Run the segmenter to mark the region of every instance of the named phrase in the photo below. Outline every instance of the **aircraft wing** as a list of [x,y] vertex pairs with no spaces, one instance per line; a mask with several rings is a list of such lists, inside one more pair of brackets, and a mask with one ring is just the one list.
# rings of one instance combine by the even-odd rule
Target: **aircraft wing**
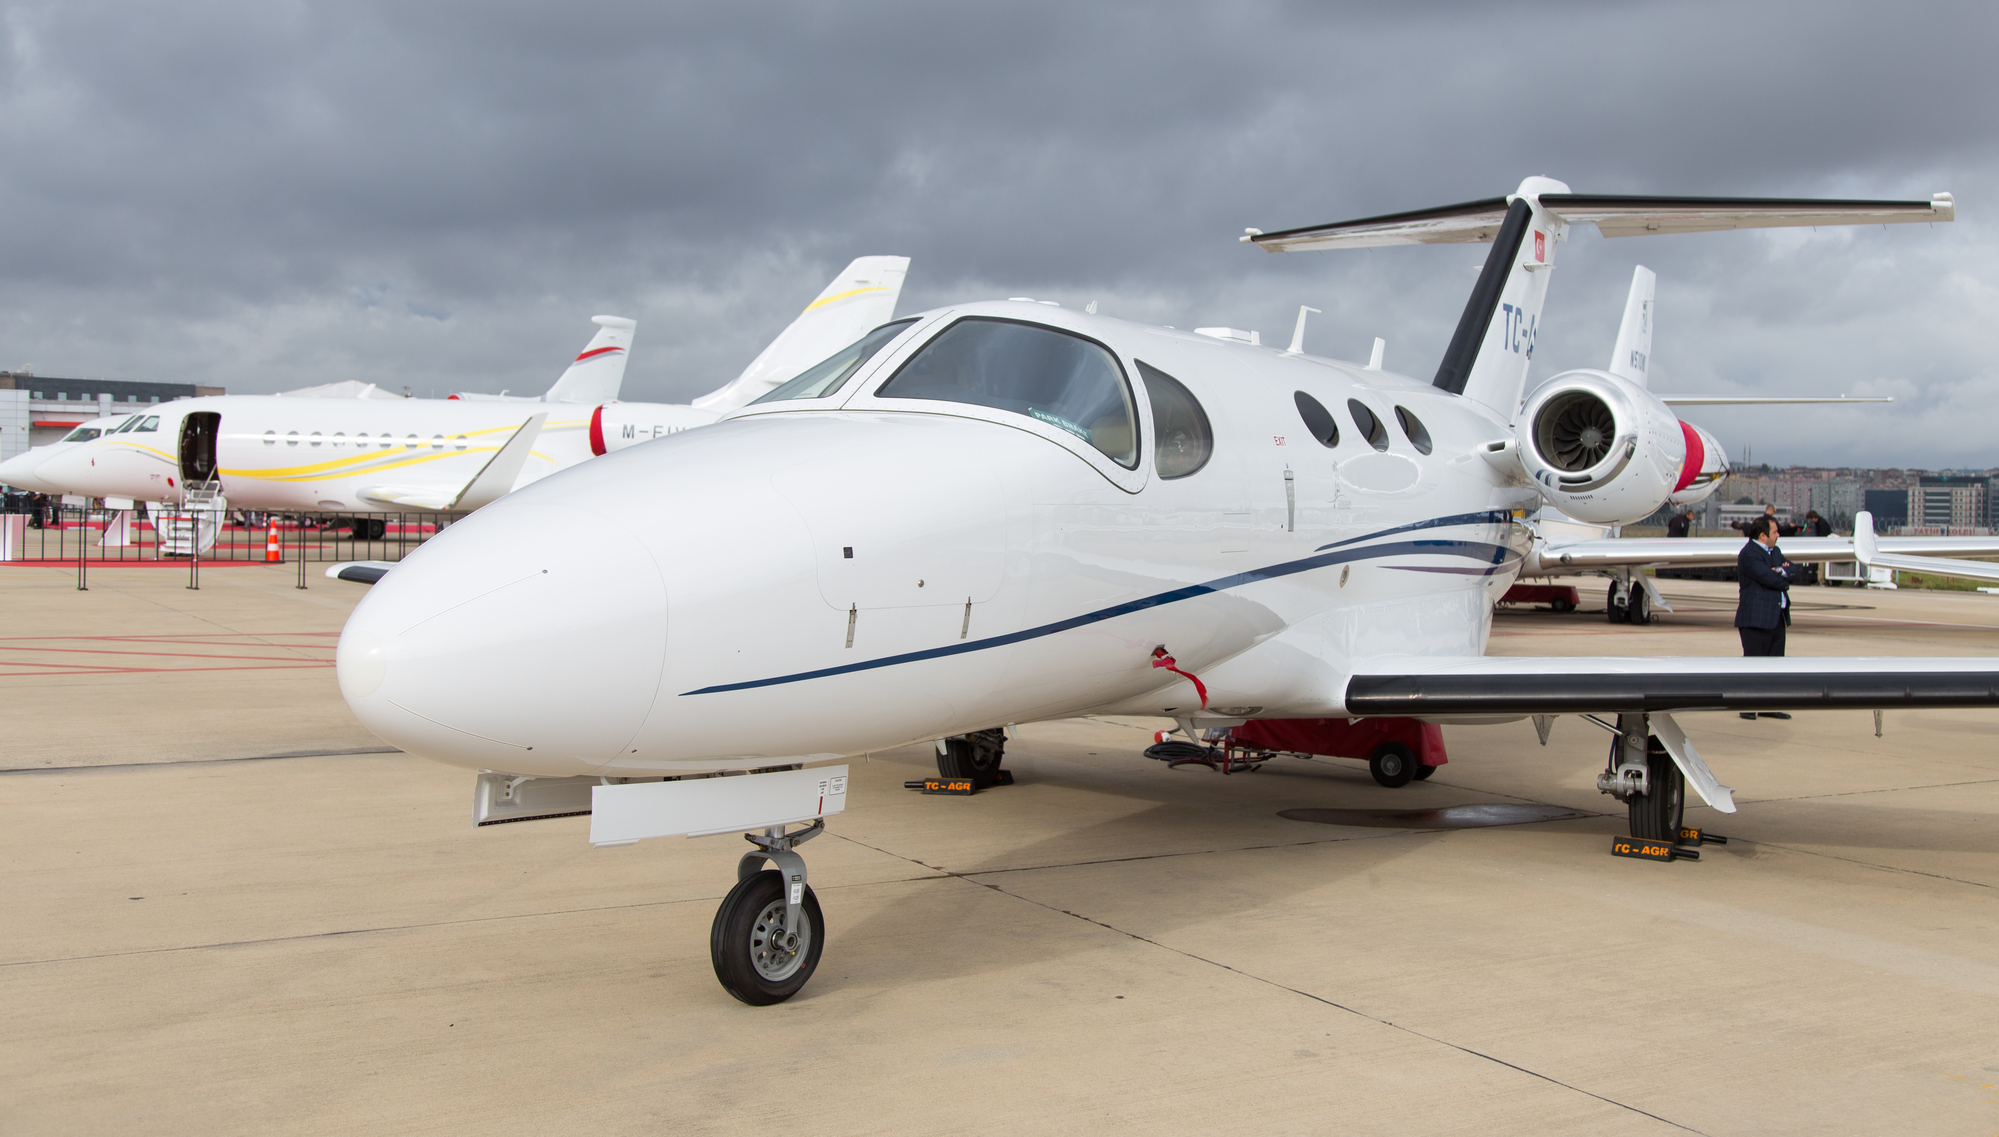
[[[1533,576],[1539,572],[1656,565],[1696,567],[1734,564],[1746,540],[1739,537],[1717,538],[1608,538],[1550,541],[1536,548],[1531,558],[1539,563],[1522,567],[1522,576]],[[1876,539],[1881,553],[1892,557],[1999,556],[1999,535],[1980,537],[1889,537]],[[1781,539],[1778,546],[1793,563],[1857,560],[1852,537],[1794,537]],[[1886,560],[1875,561],[1888,567],[1945,572],[1939,565],[1892,565]],[[1999,565],[1980,565],[1983,570],[1999,569]]]
[[1999,707],[1999,658],[1431,657],[1387,656],[1366,660],[1350,678],[1343,702],[1351,715],[1405,717],[1646,713],[1701,710],[1795,710]]
[[390,485],[365,487],[357,491],[357,496],[372,503],[398,508],[444,511],[448,510],[473,511],[511,491],[549,413],[544,411],[529,417],[462,487],[436,485],[400,486]]

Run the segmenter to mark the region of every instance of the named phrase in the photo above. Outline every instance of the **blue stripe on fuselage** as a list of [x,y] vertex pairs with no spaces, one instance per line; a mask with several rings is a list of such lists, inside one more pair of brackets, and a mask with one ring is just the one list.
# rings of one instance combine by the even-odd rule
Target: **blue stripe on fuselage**
[[1455,525],[1502,523],[1511,517],[1504,511],[1483,511],[1419,522],[1321,546],[1313,556],[1235,574],[1165,592],[1036,627],[974,641],[783,676],[707,687],[683,693],[689,695],[720,693],[790,683],[975,652],[1034,639],[1207,594],[1342,563],[1388,556],[1429,553],[1463,556],[1498,566],[1509,551],[1504,545],[1456,540],[1418,540],[1349,548],[1360,542],[1402,533]]

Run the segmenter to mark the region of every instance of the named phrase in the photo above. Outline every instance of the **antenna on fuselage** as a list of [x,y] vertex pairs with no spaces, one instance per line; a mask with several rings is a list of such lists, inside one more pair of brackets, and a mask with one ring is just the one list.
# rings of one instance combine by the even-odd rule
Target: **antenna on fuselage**
[[1301,305],[1298,313],[1293,336],[1285,354],[1293,355],[1302,354],[1303,349],[1304,335],[1308,314],[1322,314],[1321,309]]
[[1385,349],[1385,340],[1377,336],[1373,341],[1372,351],[1366,370],[1379,371],[1383,368]]

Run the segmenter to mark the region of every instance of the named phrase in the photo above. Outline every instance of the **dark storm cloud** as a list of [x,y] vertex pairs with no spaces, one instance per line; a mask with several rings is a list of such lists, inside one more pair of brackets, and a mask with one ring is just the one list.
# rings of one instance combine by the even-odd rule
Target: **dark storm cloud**
[[63,5],[7,7],[0,136],[11,161],[0,191],[0,363],[53,373],[209,380],[252,392],[353,377],[424,390],[543,388],[605,310],[642,320],[627,394],[681,399],[725,381],[852,255],[891,252],[915,257],[904,308],[1024,292],[1168,324],[1230,323],[1284,336],[1299,303],[1324,308],[1311,347],[1352,356],[1386,335],[1391,365],[1421,375],[1433,367],[1484,250],[1465,246],[1274,258],[1235,244],[1242,225],[1275,228],[1495,195],[1540,172],[1592,191],[1923,197],[1950,188],[1965,219],[1950,226],[1610,241],[1579,231],[1563,251],[1535,370],[1603,363],[1633,263],[1660,271],[1659,384],[1676,390],[1886,391],[1904,399],[1890,412],[1694,416],[1764,459],[1999,464],[1970,420],[1999,396],[1991,228],[1983,219],[1995,184],[1991,6],[1744,5],[1432,3],[1346,10],[1309,4],[707,5]]

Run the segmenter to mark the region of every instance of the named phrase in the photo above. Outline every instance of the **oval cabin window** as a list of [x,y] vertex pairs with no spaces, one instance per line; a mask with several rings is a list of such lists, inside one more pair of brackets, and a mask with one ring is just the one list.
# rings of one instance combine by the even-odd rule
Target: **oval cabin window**
[[1348,402],[1349,411],[1358,430],[1374,449],[1385,452],[1388,448],[1388,433],[1379,418],[1364,404],[1357,400],[1350,400]]
[[1329,448],[1337,446],[1339,439],[1339,430],[1335,419],[1331,412],[1312,396],[1302,391],[1294,393],[1294,400],[1302,421],[1312,436],[1324,446]]
[[1429,433],[1417,417],[1406,408],[1398,405],[1395,409],[1396,418],[1405,436],[1419,453],[1427,455],[1432,452],[1433,446]]

